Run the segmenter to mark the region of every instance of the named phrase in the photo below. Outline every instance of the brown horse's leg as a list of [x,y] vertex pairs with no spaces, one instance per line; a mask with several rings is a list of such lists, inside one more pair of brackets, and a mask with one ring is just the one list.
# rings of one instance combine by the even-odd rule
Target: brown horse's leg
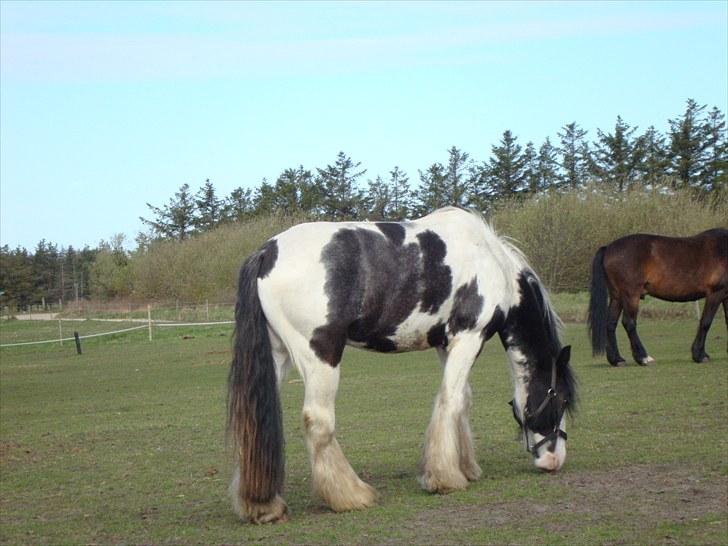
[[636,327],[639,301],[639,294],[635,294],[635,296],[628,298],[623,302],[624,306],[622,318],[622,323],[626,331],[629,338],[633,357],[636,362],[641,365],[646,365],[655,361],[652,357],[648,355],[646,350],[641,341],[637,333]]
[[717,293],[712,293],[707,295],[702,315],[698,327],[696,336],[691,348],[693,360],[698,363],[709,360],[709,356],[705,351],[705,342],[707,334],[719,305],[724,298],[725,294],[721,292]]
[[728,295],[723,301],[722,303],[724,311],[725,319],[727,334],[726,339],[727,337],[726,344],[726,350],[728,353]]
[[619,353],[616,336],[616,329],[622,309],[622,304],[617,298],[610,298],[607,323],[607,334],[606,353],[608,362],[613,366],[621,366],[625,361]]

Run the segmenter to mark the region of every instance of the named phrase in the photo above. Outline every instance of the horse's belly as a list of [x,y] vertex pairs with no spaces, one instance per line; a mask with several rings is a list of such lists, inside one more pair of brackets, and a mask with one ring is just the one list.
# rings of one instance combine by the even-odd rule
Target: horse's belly
[[396,328],[397,329],[392,337],[393,342],[397,345],[399,351],[410,351],[427,349],[440,344],[440,340],[435,340],[438,336],[437,332],[441,329],[443,338],[445,330],[444,327],[445,322],[444,315],[440,318],[436,315],[415,312]]
[[[433,315],[415,312],[397,326],[394,332],[389,331],[385,333],[375,331],[364,334],[360,332],[354,337],[357,339],[347,338],[347,345],[379,352],[403,352],[424,350],[440,344],[444,335],[444,322]],[[442,329],[442,336],[436,333]]]

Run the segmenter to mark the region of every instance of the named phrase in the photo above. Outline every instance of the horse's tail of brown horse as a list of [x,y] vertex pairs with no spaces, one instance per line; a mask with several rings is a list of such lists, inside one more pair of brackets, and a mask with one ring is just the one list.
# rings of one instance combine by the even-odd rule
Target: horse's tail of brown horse
[[258,281],[261,265],[265,257],[265,249],[261,249],[249,257],[242,266],[239,277],[238,298],[235,311],[235,325],[232,362],[228,377],[228,409],[227,430],[233,441],[239,470],[231,485],[231,493],[234,505],[241,515],[253,516],[250,506],[272,502],[282,491],[284,475],[284,450],[280,400],[278,392],[276,372],[268,330],[268,323],[261,306],[258,291]]
[[594,356],[600,355],[604,353],[606,348],[607,340],[608,300],[608,292],[604,267],[603,262],[606,247],[600,247],[596,253],[592,262],[592,266],[590,288],[590,297],[588,313],[588,327],[591,339],[592,348]]

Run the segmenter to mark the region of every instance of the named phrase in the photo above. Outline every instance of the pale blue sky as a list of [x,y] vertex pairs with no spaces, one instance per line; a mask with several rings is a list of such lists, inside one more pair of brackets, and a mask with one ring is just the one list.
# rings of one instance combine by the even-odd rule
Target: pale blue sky
[[163,205],[184,182],[196,190],[210,177],[222,197],[238,186],[256,187],[264,177],[272,181],[286,168],[302,165],[311,170],[334,162],[340,149],[368,170],[364,178],[385,177],[396,164],[417,184],[418,170],[447,159],[447,148],[457,146],[481,162],[508,128],[525,144],[530,139],[538,145],[573,120],[589,131],[587,139],[596,139],[596,128],[611,130],[618,115],[642,131],[651,125],[665,133],[668,119],[682,114],[687,97],[728,112],[728,2],[399,2],[226,2],[222,3],[166,2],[0,2],[0,243],[32,249],[42,237],[63,246],[95,245],[119,232],[132,239],[143,227],[137,217],[150,215],[145,203]]

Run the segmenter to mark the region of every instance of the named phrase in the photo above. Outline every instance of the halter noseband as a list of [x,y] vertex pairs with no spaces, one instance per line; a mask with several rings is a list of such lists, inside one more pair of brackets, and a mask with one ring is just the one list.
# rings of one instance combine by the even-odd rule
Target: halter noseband
[[534,457],[538,457],[538,452],[539,448],[548,443],[551,451],[555,449],[556,443],[559,437],[567,441],[567,433],[559,427],[567,404],[568,400],[563,400],[558,409],[556,422],[552,431],[545,435],[542,439],[531,447],[529,440],[527,423],[538,418],[552,400],[558,400],[558,395],[556,388],[556,363],[552,363],[551,385],[544,399],[537,409],[533,414],[529,414],[525,404],[523,409],[524,417],[523,421],[518,415],[515,405],[515,399],[509,402],[513,409],[513,414],[516,421],[522,430],[524,437],[525,445],[527,452],[531,453]]

